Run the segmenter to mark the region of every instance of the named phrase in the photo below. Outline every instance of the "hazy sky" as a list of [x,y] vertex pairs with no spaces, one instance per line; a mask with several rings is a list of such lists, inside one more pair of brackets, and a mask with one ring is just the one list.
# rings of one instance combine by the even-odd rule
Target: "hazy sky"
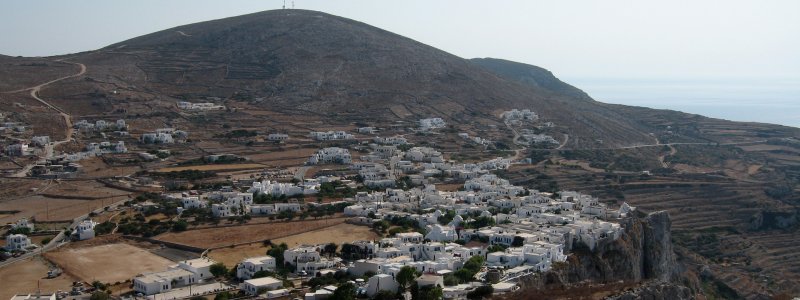
[[[358,20],[411,38],[463,57],[498,57],[537,65],[550,69],[563,78],[718,78],[723,77],[800,78],[800,0],[745,1],[628,1],[614,0],[580,1],[377,1],[326,1],[296,0],[296,8],[317,10]],[[279,8],[283,0],[236,1],[182,0],[178,1],[150,0],[122,1],[94,0],[66,1],[4,0],[0,12],[0,53],[8,55],[39,56],[62,54],[95,49],[136,36],[184,24]]]

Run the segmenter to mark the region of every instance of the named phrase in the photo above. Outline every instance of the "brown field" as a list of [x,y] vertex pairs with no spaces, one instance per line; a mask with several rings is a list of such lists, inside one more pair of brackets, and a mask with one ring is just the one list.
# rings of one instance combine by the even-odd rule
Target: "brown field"
[[249,156],[253,161],[271,161],[289,159],[297,159],[302,158],[307,159],[318,150],[315,148],[300,148],[298,149],[288,149],[283,151],[279,151],[263,153]]
[[[341,244],[349,241],[364,240],[375,240],[379,236],[368,227],[343,223],[329,227],[273,240],[272,243],[285,243],[291,247],[303,244],[313,244],[332,243]],[[245,258],[265,255],[270,248],[265,246],[261,242],[233,247],[227,247],[213,250],[208,252],[209,257],[230,267],[234,266]]]
[[51,293],[59,290],[68,291],[73,281],[78,281],[78,279],[68,274],[64,273],[57,277],[52,279],[47,279],[47,273],[50,268],[49,263],[40,257],[33,257],[2,268],[0,268],[0,299],[9,299],[17,293],[35,293],[37,288],[37,281],[43,293]]
[[36,189],[44,187],[46,185],[45,182],[37,180],[16,179],[4,178],[0,178],[0,202],[7,200],[14,199],[28,195],[32,194],[32,189]]
[[109,177],[132,174],[140,170],[139,166],[134,165],[130,166],[111,166],[107,164],[99,157],[94,157],[89,159],[83,160],[80,163],[83,167],[80,177],[96,178]]
[[213,260],[224,263],[227,267],[232,267],[241,261],[246,258],[265,255],[269,247],[265,247],[262,243],[252,243],[254,244],[243,245],[232,247],[220,248],[209,252],[208,255]]
[[46,257],[61,267],[66,273],[70,273],[84,281],[90,282],[96,280],[106,283],[122,282],[142,273],[161,271],[175,263],[156,255],[144,249],[122,243],[111,244],[78,248],[74,247],[46,253]]
[[66,222],[46,223],[39,222],[35,223],[36,230],[63,230],[63,229],[71,224],[71,222]]
[[375,240],[380,237],[368,226],[361,226],[345,223],[334,226],[277,239],[271,241],[276,244],[285,243],[290,247],[307,244],[322,244],[333,243],[340,244],[360,240]]
[[170,232],[155,237],[159,240],[178,243],[203,248],[210,248],[223,247],[235,244],[261,241],[269,239],[271,240],[288,236],[343,223],[345,220],[344,218],[326,219],[288,222],[275,222],[263,224],[248,225],[191,230],[178,233]]
[[38,245],[43,246],[42,241],[46,239],[51,239],[56,236],[54,235],[41,235],[37,236],[30,236],[31,242],[34,244]]
[[220,164],[218,165],[202,165],[194,166],[172,167],[162,168],[155,171],[156,172],[164,172],[183,171],[188,170],[211,171],[222,171],[239,170],[260,169],[266,166],[259,164]]
[[131,194],[130,192],[109,188],[100,183],[93,180],[89,180],[85,181],[65,181],[52,184],[38,190],[36,193],[51,198],[80,199],[89,200],[125,196]]
[[29,218],[33,216],[36,220],[50,221],[70,220],[96,209],[126,198],[105,199],[95,200],[77,200],[55,199],[46,198],[41,196],[33,196],[2,202],[0,202],[0,210],[19,210],[19,213],[6,217],[0,218],[0,223],[5,223],[14,222],[23,217]]

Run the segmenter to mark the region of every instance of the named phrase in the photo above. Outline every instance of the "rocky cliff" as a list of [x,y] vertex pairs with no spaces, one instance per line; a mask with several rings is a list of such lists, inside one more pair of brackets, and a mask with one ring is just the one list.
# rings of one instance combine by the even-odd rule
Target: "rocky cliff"
[[[610,291],[617,292],[624,289],[636,295],[650,295],[662,292],[669,293],[665,298],[652,298],[656,299],[690,299],[691,290],[677,282],[683,269],[677,263],[671,240],[671,222],[668,212],[660,211],[626,218],[619,223],[626,229],[620,239],[601,242],[593,251],[583,248],[574,249],[567,262],[563,264],[558,264],[549,272],[530,276],[519,281],[521,288],[519,296],[523,297],[529,290],[560,290],[579,289],[598,284],[613,284]],[[623,299],[637,299],[640,297],[629,298],[632,294]]]

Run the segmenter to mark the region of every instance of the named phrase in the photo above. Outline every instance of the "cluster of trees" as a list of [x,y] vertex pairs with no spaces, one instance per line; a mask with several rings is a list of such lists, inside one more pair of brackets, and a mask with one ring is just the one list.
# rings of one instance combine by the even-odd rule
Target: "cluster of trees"
[[481,216],[473,219],[471,221],[467,222],[464,224],[464,228],[472,228],[476,229],[484,227],[491,226],[495,225],[495,222],[493,218],[485,216]]
[[313,278],[308,281],[308,285],[314,288],[330,285],[337,285],[342,284],[355,279],[345,271],[339,270],[332,274],[331,273],[318,277]]
[[473,256],[466,262],[462,268],[455,272],[445,275],[443,279],[445,285],[450,286],[469,282],[473,280],[475,275],[480,271],[484,263],[484,258],[481,256]]
[[32,233],[31,229],[27,227],[16,227],[18,228],[14,228],[7,231],[6,235],[16,234],[20,234],[29,235]]
[[[379,233],[386,234],[388,230],[388,234],[392,235],[403,232],[416,231],[424,234],[424,229],[420,226],[418,221],[409,218],[397,216],[392,216],[391,218],[384,220],[377,221],[373,223],[373,229]],[[370,217],[375,218],[374,214],[371,214]]]
[[412,300],[439,300],[443,298],[443,291],[441,287],[432,285],[424,286],[420,288],[416,282],[411,286],[411,292]]
[[110,234],[116,226],[116,224],[108,221],[106,221],[96,225],[94,229],[95,230],[95,234],[99,236],[100,235]]
[[401,189],[406,191],[409,190],[414,187],[414,186],[409,176],[404,176],[396,180],[396,188]]
[[450,223],[455,217],[456,216],[456,212],[452,210],[446,210],[443,215],[439,216],[437,220],[441,225],[446,225]]
[[[140,235],[145,237],[149,237],[170,231],[185,231],[188,227],[188,223],[184,220],[170,220],[163,222],[157,219],[152,219],[146,222],[143,216],[140,214],[133,220],[127,217],[120,220],[118,231],[119,232],[126,235]],[[109,231],[113,228],[114,224],[106,222],[104,223],[108,223]]]
[[355,245],[347,243],[341,244],[340,255],[341,259],[353,260],[366,259],[369,257],[369,253],[364,249]]
[[322,197],[335,198],[343,198],[352,197],[356,194],[355,190],[345,185],[340,181],[336,181],[323,183],[321,184],[318,196]]

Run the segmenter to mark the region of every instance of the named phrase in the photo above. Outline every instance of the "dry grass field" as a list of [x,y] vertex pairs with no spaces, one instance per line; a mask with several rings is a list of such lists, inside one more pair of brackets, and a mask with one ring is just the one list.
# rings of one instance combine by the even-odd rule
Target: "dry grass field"
[[[60,221],[71,220],[98,208],[106,206],[118,201],[128,199],[129,192],[108,188],[93,180],[81,181],[43,181],[23,180],[1,179],[0,184],[0,211],[6,212],[0,216],[0,224],[12,222],[24,217],[29,218],[33,217],[40,221]],[[16,212],[11,214],[7,211]]]
[[345,223],[337,225],[286,237],[273,240],[274,244],[285,243],[290,247],[301,245],[322,244],[333,243],[340,244],[360,240],[374,240],[379,239],[379,236],[367,226],[361,226]]
[[17,293],[35,293],[37,288],[37,281],[43,293],[49,293],[61,290],[65,291],[69,290],[73,281],[78,281],[78,279],[66,273],[51,279],[46,278],[50,267],[47,261],[39,257],[33,257],[2,268],[0,268],[0,299],[9,299]]
[[37,193],[52,198],[79,199],[96,199],[117,197],[130,195],[130,192],[123,191],[106,187],[101,183],[91,180],[85,181],[68,181],[58,182],[47,186],[37,191]]
[[209,257],[214,260],[223,263],[230,268],[234,266],[242,260],[246,258],[265,255],[269,247],[264,246],[263,243],[252,243],[254,244],[243,245],[232,247],[227,247],[213,250],[208,253]]
[[0,223],[7,223],[14,222],[23,217],[29,218],[33,216],[35,219],[44,221],[65,220],[69,220],[85,214],[95,209],[102,207],[111,203],[111,200],[76,200],[54,199],[47,198],[40,196],[31,196],[8,201],[0,202],[0,210],[17,210],[21,212],[0,219]]
[[[364,226],[360,226],[344,223],[321,229],[272,240],[274,244],[285,243],[290,247],[292,247],[303,244],[313,244],[332,243],[341,244],[349,241],[362,240],[374,240],[379,237],[368,227]],[[249,257],[262,256],[266,253],[269,248],[260,243],[254,243],[252,244],[221,248],[210,251],[208,255],[213,259],[223,263],[230,267],[234,266],[242,260]]]
[[32,190],[41,188],[47,185],[47,183],[43,181],[26,179],[22,179],[0,178],[0,202],[17,198],[32,194]]
[[223,247],[235,244],[277,239],[296,234],[344,223],[344,218],[326,219],[288,222],[277,222],[262,224],[223,227],[192,230],[177,233],[171,232],[160,235],[156,237],[159,240],[178,243],[203,248],[210,248]]
[[111,166],[107,164],[99,157],[94,157],[92,158],[83,160],[79,162],[83,167],[82,171],[80,175],[83,178],[98,178],[109,177],[132,174],[140,170],[139,166],[131,165],[133,166]]
[[157,172],[173,172],[189,170],[208,171],[225,171],[242,170],[261,169],[266,167],[265,165],[257,164],[219,164],[215,165],[200,165],[192,166],[172,167],[162,168],[154,171]]
[[78,245],[45,254],[46,257],[62,268],[65,272],[73,275],[84,281],[90,282],[97,280],[106,283],[122,282],[130,279],[138,274],[163,270],[175,263],[156,255],[144,249],[124,243],[113,243],[111,244],[83,247]]

